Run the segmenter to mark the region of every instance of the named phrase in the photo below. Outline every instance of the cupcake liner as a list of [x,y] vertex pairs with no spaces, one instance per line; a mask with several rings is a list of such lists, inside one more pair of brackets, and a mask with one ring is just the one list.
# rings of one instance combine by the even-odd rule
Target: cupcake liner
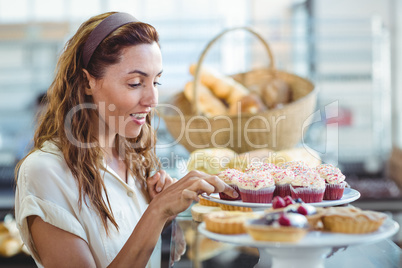
[[227,184],[230,186],[234,189],[236,190],[239,195],[237,198],[234,198],[222,192],[219,193],[220,199],[225,200],[241,200],[241,196],[238,186],[234,184]]
[[276,196],[284,197],[287,196],[291,196],[290,184],[284,184],[280,185],[276,185],[276,187],[273,194],[274,198]]
[[255,190],[239,188],[241,196],[241,198],[243,202],[259,203],[271,203],[272,201],[274,191],[276,187],[275,186],[271,186],[271,187],[262,188],[257,190]]
[[342,198],[344,190],[346,184],[343,180],[343,182],[339,184],[330,184],[326,183],[326,186],[323,199],[326,200],[338,200]]
[[298,186],[294,186],[290,185],[291,192],[291,196],[293,199],[300,198],[306,203],[311,203],[322,202],[325,190],[325,188],[319,189],[312,188],[308,187]]

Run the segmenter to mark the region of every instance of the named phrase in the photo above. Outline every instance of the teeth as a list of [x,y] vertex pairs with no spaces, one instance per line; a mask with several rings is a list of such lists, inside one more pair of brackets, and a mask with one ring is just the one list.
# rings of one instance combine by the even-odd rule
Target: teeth
[[137,114],[132,114],[129,116],[135,117],[137,119],[141,119],[145,117],[146,117],[147,113],[139,113]]

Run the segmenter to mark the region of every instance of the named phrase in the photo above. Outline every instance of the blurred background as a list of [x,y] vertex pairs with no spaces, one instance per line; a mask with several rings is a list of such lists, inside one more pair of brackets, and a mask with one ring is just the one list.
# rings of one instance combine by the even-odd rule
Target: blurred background
[[[201,1],[169,0],[83,0],[0,0],[0,207],[4,210],[11,210],[13,206],[13,175],[15,163],[29,151],[41,98],[52,81],[57,60],[65,44],[82,22],[94,15],[108,11],[122,11],[130,13],[140,20],[155,26],[159,33],[163,58],[164,72],[160,88],[160,102],[164,103],[174,94],[182,90],[186,82],[192,79],[189,70],[190,64],[197,62],[203,49],[211,39],[229,27],[250,26],[262,35],[271,47],[277,68],[308,78],[315,84],[319,91],[314,123],[310,127],[303,142],[321,155],[323,161],[337,164],[350,180],[350,184],[361,191],[363,200],[360,205],[395,212],[396,218],[402,205],[400,195],[402,157],[399,149],[402,145],[402,108],[399,104],[402,100],[402,51],[402,0],[281,0],[205,0]],[[255,38],[245,33],[233,33],[222,39],[209,51],[204,64],[211,66],[225,74],[232,74],[268,65],[269,61],[265,51]],[[181,145],[177,144],[172,148],[158,147],[158,155],[168,163],[165,167],[175,176],[180,176],[189,154]],[[161,119],[158,131],[160,145],[173,142]]]

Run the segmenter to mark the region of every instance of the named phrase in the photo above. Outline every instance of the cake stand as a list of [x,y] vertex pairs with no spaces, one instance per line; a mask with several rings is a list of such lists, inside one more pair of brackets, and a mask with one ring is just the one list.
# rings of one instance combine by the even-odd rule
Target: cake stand
[[[322,202],[312,203],[308,203],[311,205],[317,207],[328,207],[341,205],[350,203],[360,198],[360,194],[357,190],[350,188],[345,188],[342,198],[338,200],[323,200]],[[204,193],[201,195],[206,199],[214,202],[228,205],[244,207],[248,207],[254,209],[263,209],[272,207],[272,203],[254,203],[244,202],[240,200],[224,200],[220,199],[218,194],[214,194],[208,195]]]
[[236,235],[226,235],[210,232],[205,229],[205,223],[200,224],[198,228],[199,232],[212,240],[239,245],[258,248],[260,255],[259,261],[254,268],[264,268],[268,267],[279,268],[324,268],[325,257],[331,252],[332,248],[374,243],[386,238],[390,237],[398,231],[399,227],[398,223],[388,218],[378,230],[372,233],[366,234],[348,234],[313,231],[309,232],[303,239],[296,243],[269,242],[255,241],[248,234]]

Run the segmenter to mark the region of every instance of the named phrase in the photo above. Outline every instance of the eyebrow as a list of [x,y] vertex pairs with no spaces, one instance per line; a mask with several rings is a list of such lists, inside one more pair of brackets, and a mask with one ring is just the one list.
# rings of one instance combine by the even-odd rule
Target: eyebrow
[[[136,73],[146,77],[148,77],[150,76],[146,73],[139,70],[135,70],[131,71],[127,74],[132,74]],[[156,75],[158,76],[162,74],[163,70],[162,70]]]

